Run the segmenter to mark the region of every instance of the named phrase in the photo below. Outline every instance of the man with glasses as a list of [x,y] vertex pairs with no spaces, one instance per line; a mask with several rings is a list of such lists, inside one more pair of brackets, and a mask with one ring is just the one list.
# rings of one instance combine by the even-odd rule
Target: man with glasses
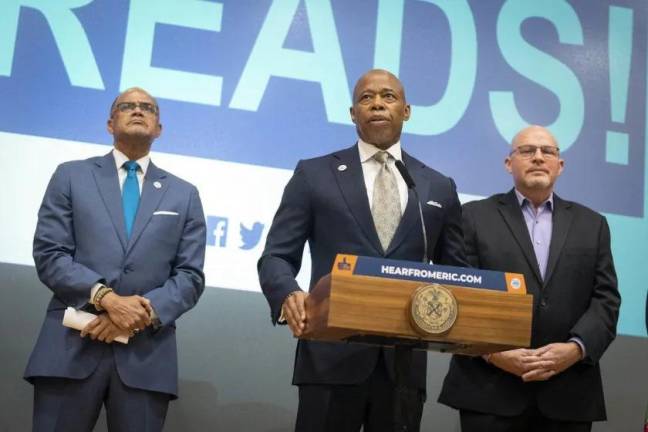
[[[204,217],[197,189],[192,185],[155,166],[148,156],[152,143],[161,133],[158,105],[152,96],[140,88],[131,88],[118,95],[111,107],[107,128],[114,138],[114,149],[105,156],[64,163],[57,168],[49,184],[38,215],[33,254],[39,278],[53,293],[41,331],[25,372],[25,378],[34,385],[33,431],[92,431],[103,404],[106,408],[108,429],[112,431],[161,431],[169,400],[177,397],[177,359],[174,320],[195,305],[204,288],[203,266],[206,236]],[[63,317],[68,306],[97,315],[79,332],[62,325]],[[127,338],[127,343],[112,343],[119,338]]]
[[459,409],[462,431],[575,431],[590,431],[592,422],[606,419],[599,360],[615,336],[620,300],[610,246],[610,233],[605,217],[577,203],[564,200],[554,193],[554,186],[564,167],[556,140],[547,129],[537,126],[522,129],[513,140],[511,152],[505,160],[505,168],[513,177],[514,189],[505,194],[498,194],[484,200],[468,203],[463,206],[463,223],[467,257],[473,267],[486,269],[524,273],[528,291],[534,299],[531,347],[490,354],[482,357],[453,356],[439,399],[441,403]]

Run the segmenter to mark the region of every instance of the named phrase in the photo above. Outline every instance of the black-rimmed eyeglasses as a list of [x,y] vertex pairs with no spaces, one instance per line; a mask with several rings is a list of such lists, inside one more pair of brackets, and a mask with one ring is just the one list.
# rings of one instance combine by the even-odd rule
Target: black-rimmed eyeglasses
[[130,112],[134,110],[139,106],[140,110],[151,114],[157,114],[157,108],[154,104],[147,102],[121,102],[116,104],[115,108],[121,112]]
[[556,146],[552,146],[546,145],[542,146],[530,145],[520,145],[511,151],[509,155],[516,153],[523,159],[529,159],[534,157],[539,149],[543,157],[548,158],[557,158],[560,153],[560,149]]

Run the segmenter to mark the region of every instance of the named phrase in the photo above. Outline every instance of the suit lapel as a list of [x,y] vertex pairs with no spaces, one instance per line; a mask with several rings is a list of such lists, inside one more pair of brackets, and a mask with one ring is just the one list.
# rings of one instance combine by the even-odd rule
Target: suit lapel
[[111,152],[101,158],[96,160],[93,173],[100,195],[112,222],[123,249],[125,252],[127,243],[126,236],[126,231],[123,212],[122,201],[117,171],[114,158]]
[[514,189],[500,199],[499,211],[512,233],[515,239],[523,253],[538,282],[542,285],[542,279],[540,275],[539,267],[527,228],[524,219],[523,215],[515,194]]
[[161,200],[168,188],[168,182],[163,180],[166,178],[166,173],[158,168],[151,162],[148,168],[145,176],[140,200],[130,239],[127,248],[127,253],[131,250],[136,243],[139,237],[150,220],[154,211],[158,206]]
[[[371,213],[370,207],[357,145],[355,145],[347,149],[334,153],[331,160],[330,167],[337,182],[346,203],[365,236],[380,255],[384,254],[377,234]],[[347,167],[344,169],[338,169],[343,166]]]
[[[416,196],[412,191],[408,189],[408,199],[406,208],[392,240],[385,255],[389,255],[394,250],[406,239],[407,235],[412,228],[420,226],[418,206]],[[428,197],[430,185],[429,178],[422,164],[418,163],[406,153],[402,152],[404,164],[412,177],[415,183],[419,197]],[[395,172],[396,177],[401,174],[399,172]]]
[[546,286],[550,279],[564,246],[572,221],[573,214],[570,210],[571,204],[564,201],[554,194],[553,201],[554,206],[552,220],[553,225],[552,230],[550,249],[545,276],[545,281],[544,285]]

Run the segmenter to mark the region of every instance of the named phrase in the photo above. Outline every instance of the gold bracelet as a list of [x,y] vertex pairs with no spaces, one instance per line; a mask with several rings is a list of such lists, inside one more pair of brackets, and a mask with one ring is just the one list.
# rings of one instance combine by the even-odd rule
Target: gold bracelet
[[101,284],[98,288],[94,295],[91,299],[90,303],[96,307],[96,299],[103,289],[107,288],[105,285]]
[[109,293],[114,291],[113,289],[105,286],[104,286],[100,288],[99,289],[95,295],[92,302],[97,310],[100,311],[104,309],[101,305],[101,300]]

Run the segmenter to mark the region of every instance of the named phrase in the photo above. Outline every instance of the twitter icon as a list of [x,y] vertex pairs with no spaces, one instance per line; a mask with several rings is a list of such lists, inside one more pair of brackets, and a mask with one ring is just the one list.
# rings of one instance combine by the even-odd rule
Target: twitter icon
[[240,234],[242,242],[240,249],[247,250],[253,249],[259,242],[265,225],[259,222],[255,222],[251,228],[247,228],[243,223],[240,223]]

